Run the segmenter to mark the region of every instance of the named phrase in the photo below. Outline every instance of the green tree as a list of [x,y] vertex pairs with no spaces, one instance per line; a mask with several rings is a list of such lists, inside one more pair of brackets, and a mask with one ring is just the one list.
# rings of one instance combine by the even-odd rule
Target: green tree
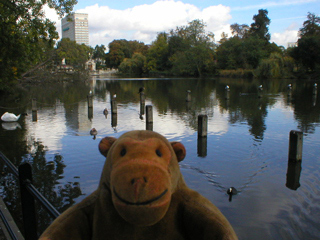
[[64,58],[66,63],[67,64],[77,68],[84,69],[84,64],[88,61],[91,50],[90,47],[83,44],[78,44],[74,41],[72,41],[68,38],[63,38],[57,45],[57,57],[58,62],[61,62]]
[[264,9],[260,9],[258,12],[258,14],[253,16],[253,18],[254,22],[251,25],[249,32],[250,35],[253,36],[257,37],[260,39],[264,39],[267,41],[271,40],[270,39],[270,35],[268,31],[268,27],[271,21],[270,20],[267,15],[268,15],[268,11]]
[[0,2],[0,53],[0,85],[2,89],[13,84],[15,80],[19,78],[26,72],[35,66],[42,62],[52,58],[53,56],[52,52],[55,41],[58,37],[55,27],[53,22],[46,18],[43,11],[43,6],[47,4],[50,8],[54,8],[61,17],[65,14],[71,12],[73,7],[78,2],[75,0],[61,0],[57,1],[53,0],[46,0],[38,1],[28,0],[24,1],[16,0],[6,0]]
[[[172,64],[172,69],[174,73],[179,74],[185,74],[189,75],[202,76],[204,72],[208,71],[213,64],[214,60],[214,50],[215,46],[214,41],[214,37],[213,33],[205,31],[206,24],[201,20],[192,20],[187,26],[177,27],[175,31],[172,30],[170,34],[169,47],[169,51],[172,55],[170,56],[170,60]],[[171,45],[175,44],[176,48]]]
[[254,22],[252,23],[250,28],[244,24],[240,25],[236,23],[230,26],[233,37],[228,39],[224,39],[217,48],[216,52],[217,56],[218,66],[221,69],[250,69],[252,70],[257,68],[261,60],[269,57],[271,53],[277,53],[282,54],[282,50],[274,43],[269,43],[270,35],[268,32],[268,25],[270,24],[270,20],[267,16],[268,13],[267,10],[259,10],[259,13],[253,17]]
[[320,18],[314,14],[308,13],[307,18],[299,32],[298,46],[294,48],[290,51],[290,55],[295,59],[299,68],[301,72],[307,72],[316,73],[320,74]]
[[289,59],[285,59],[281,54],[277,53],[272,53],[269,58],[261,60],[259,66],[256,70],[256,75],[260,78],[282,78],[286,76],[288,72],[285,68],[289,66],[290,65],[285,62],[290,60]]
[[158,34],[156,39],[151,45],[148,51],[147,56],[147,66],[149,71],[164,71],[168,69],[169,50],[168,35],[167,33],[163,32]]
[[309,72],[309,71],[313,72],[318,69],[319,72],[320,70],[320,36],[315,35],[317,36],[311,36],[303,37],[298,40],[298,47],[297,47],[293,50],[292,55],[298,63],[300,67],[300,71],[301,70],[305,72]]
[[218,68],[223,69],[231,69],[244,68],[245,59],[243,57],[245,56],[241,53],[243,52],[242,48],[243,46],[242,42],[244,42],[238,37],[232,37],[228,39],[227,39],[220,44],[217,48],[216,52],[218,61]]
[[235,23],[230,26],[230,27],[232,35],[237,37],[242,38],[247,34],[249,30],[249,26],[246,24],[238,25],[240,24]]
[[99,44],[98,46],[97,44],[93,52],[93,58],[96,59],[103,59],[105,58],[105,54],[106,48],[103,44],[99,46]]
[[120,64],[119,69],[120,72],[126,74],[132,74],[138,76],[140,76],[147,71],[145,71],[146,62],[146,58],[143,54],[139,53],[135,53],[132,58],[127,58]]
[[320,17],[319,17],[314,14],[309,12],[307,16],[307,20],[303,23],[303,27],[299,29],[299,35],[301,38],[304,37],[319,35],[320,33]]
[[254,37],[238,38],[240,37],[232,37],[219,45],[216,51],[218,63],[218,67],[221,69],[254,69],[258,66],[260,59],[267,58],[270,53],[269,52],[264,40]]

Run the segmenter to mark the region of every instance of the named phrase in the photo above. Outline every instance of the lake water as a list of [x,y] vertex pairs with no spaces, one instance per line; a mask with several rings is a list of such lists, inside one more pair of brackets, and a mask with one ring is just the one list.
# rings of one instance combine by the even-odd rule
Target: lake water
[[[171,141],[181,141],[187,149],[187,157],[179,164],[188,186],[196,190],[213,202],[230,221],[240,239],[320,239],[320,93],[313,94],[313,82],[280,80],[268,81],[229,79],[124,79],[94,76],[89,83],[79,82],[33,86],[24,91],[18,91],[0,102],[0,115],[6,111],[17,113],[26,112],[16,124],[1,123],[0,134],[0,150],[16,165],[26,161],[32,164],[34,175],[34,183],[60,212],[83,199],[97,188],[104,160],[98,151],[98,143],[105,136],[118,137],[126,131],[141,129],[146,129],[145,115],[141,114],[138,90],[141,86],[145,87],[146,105],[153,105],[153,130],[163,135]],[[19,225],[20,217],[19,195],[16,190],[17,183],[7,167],[1,166],[1,194]],[[288,163],[289,134],[291,130],[303,131],[303,148],[302,163]],[[199,114],[206,114],[208,118],[208,136],[204,139],[198,138],[197,129]],[[39,210],[39,233],[52,221],[42,210]],[[115,93],[118,112],[116,118],[111,116],[110,99]],[[93,92],[93,112],[88,111],[87,96],[90,90]],[[34,97],[37,102],[37,122],[32,114],[31,101]],[[226,192],[229,187],[235,187],[239,192],[230,200]],[[89,133],[91,128],[96,128],[98,132],[95,140]],[[186,102],[187,90],[191,90],[191,102]],[[288,95],[287,86],[292,82],[292,92]],[[229,96],[226,100],[226,84],[230,87]],[[106,107],[110,111],[106,118],[103,112]],[[264,85],[262,95],[258,89],[260,84]]]

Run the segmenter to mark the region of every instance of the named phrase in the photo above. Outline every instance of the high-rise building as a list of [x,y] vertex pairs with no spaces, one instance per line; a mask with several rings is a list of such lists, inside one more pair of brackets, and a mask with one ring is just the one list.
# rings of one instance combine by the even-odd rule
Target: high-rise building
[[73,13],[69,15],[62,19],[61,24],[62,22],[62,38],[68,38],[73,41],[76,41],[76,43],[81,44],[89,45],[89,37],[88,18],[88,14],[84,13]]

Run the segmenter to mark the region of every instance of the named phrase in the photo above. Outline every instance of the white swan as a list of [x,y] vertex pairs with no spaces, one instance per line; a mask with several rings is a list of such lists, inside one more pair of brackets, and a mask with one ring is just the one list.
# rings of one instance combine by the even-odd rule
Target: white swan
[[17,117],[15,114],[7,112],[6,112],[1,116],[1,120],[5,122],[14,122],[18,121],[21,115],[20,113]]

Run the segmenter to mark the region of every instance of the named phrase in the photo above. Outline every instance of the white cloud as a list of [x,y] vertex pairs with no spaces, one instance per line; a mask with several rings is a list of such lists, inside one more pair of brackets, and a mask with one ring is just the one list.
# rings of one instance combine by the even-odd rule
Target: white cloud
[[297,42],[298,38],[298,31],[296,30],[294,30],[289,27],[288,29],[281,33],[273,33],[271,37],[271,42],[275,42],[278,46],[284,46],[286,49],[289,43]]
[[[104,44],[106,47],[111,42],[116,39],[138,40],[147,44],[151,43],[156,37],[159,32],[165,31],[167,32],[179,26],[187,25],[191,21],[195,19],[202,19],[207,25],[206,30],[214,33],[216,42],[220,40],[222,32],[226,32],[231,37],[229,20],[231,21],[230,8],[221,4],[201,9],[194,5],[172,0],[159,0],[151,4],[145,4],[122,10],[111,9],[107,6],[92,5],[76,11],[89,14],[89,30],[90,34],[89,38],[91,46]],[[271,41],[283,46],[287,47],[288,42],[297,42],[297,26],[291,25],[283,32],[272,33]],[[57,30],[61,35],[61,20],[55,12],[55,10],[45,7],[44,9],[47,17],[56,23]],[[296,1],[266,2],[265,4],[272,6],[281,5],[291,5],[314,1],[308,0],[304,1],[294,0]]]
[[[218,41],[222,32],[229,32],[229,24],[228,22],[231,18],[229,7],[221,5],[212,6],[202,9],[199,8],[194,5],[172,0],[159,0],[151,4],[145,4],[122,10],[116,10],[106,6],[92,5],[76,11],[76,12],[89,14],[89,37],[90,45],[93,46],[104,44],[106,46],[115,39],[138,40],[148,44],[155,40],[157,34],[163,31],[167,32],[179,26],[187,25],[191,21],[195,19],[202,19],[207,25],[207,31],[212,31],[215,35]],[[53,15],[51,10],[49,11],[46,10],[47,16],[57,22],[57,27],[61,35],[61,22],[58,17]]]
[[53,22],[55,22],[56,27],[59,34],[61,33],[61,20],[54,9],[48,7],[48,5],[45,5],[43,8],[43,10],[45,13],[46,18],[50,19]]

